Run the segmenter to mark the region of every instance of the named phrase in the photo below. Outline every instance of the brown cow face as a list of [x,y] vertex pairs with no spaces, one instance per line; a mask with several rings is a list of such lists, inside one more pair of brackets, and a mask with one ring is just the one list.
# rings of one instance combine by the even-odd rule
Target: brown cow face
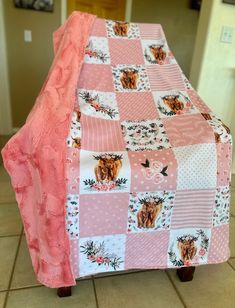
[[126,22],[115,22],[114,26],[113,27],[114,32],[116,36],[120,36],[125,37],[128,35],[129,24]]
[[170,110],[176,114],[177,112],[178,111],[183,110],[184,106],[184,104],[179,100],[179,96],[177,95],[168,95],[170,96],[165,96],[162,98],[165,105],[167,105],[170,109]]
[[81,147],[81,138],[72,138],[73,140],[72,145],[75,149],[76,148],[80,149]]
[[137,214],[138,226],[140,228],[153,228],[155,227],[155,223],[160,212],[162,208],[163,200],[161,199],[154,199],[156,198],[149,200],[142,199],[144,200],[139,200],[142,205],[142,207]]
[[166,53],[163,49],[163,46],[154,45],[150,45],[152,46],[149,46],[150,51],[154,57],[154,59],[155,59],[157,63],[162,62],[164,61],[166,57]]
[[120,170],[122,166],[122,163],[121,158],[115,156],[107,155],[106,156],[100,157],[100,158],[97,165],[96,164],[95,171],[96,179],[98,182],[103,181],[115,181],[117,178]]
[[121,70],[121,75],[120,79],[122,84],[122,87],[125,89],[136,89],[137,87],[137,83],[139,76],[138,71],[134,69],[128,68],[129,69],[125,69]]
[[185,262],[186,261],[191,261],[194,257],[196,255],[197,249],[196,244],[197,238],[195,237],[191,237],[189,236],[179,240],[178,244],[178,248],[181,256],[181,260]]

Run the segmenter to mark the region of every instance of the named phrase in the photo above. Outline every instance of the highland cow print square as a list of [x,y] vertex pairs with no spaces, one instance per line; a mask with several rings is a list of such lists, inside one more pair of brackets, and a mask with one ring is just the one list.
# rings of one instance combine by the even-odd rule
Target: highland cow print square
[[216,190],[216,195],[214,207],[213,218],[213,226],[218,226],[229,223],[230,200],[230,190],[229,185],[222,187],[218,187]]
[[216,146],[212,142],[207,144],[199,144],[181,147],[172,148],[176,157],[178,165],[178,169],[177,188],[178,190],[199,189],[216,188],[217,177]]
[[118,120],[119,118],[119,114],[117,106],[116,98],[115,93],[111,92],[102,92],[98,91],[90,90],[79,89],[77,93],[79,103],[81,112],[89,116],[91,116],[104,119],[113,120]]
[[174,196],[174,192],[168,191],[161,192],[138,192],[130,193],[130,196],[128,212],[128,218],[127,231],[128,233],[137,232],[152,232],[157,230],[168,229],[170,228],[172,209],[173,211]]
[[126,145],[126,150],[131,151],[141,151],[156,150],[160,150],[166,148],[170,148],[171,146],[164,127],[162,122],[159,118],[159,120],[134,121],[123,121],[121,126]]
[[112,92],[114,91],[114,87],[113,83],[111,66],[110,65],[106,65],[94,64],[83,63],[80,74],[78,84],[78,89],[97,90],[97,91],[108,92]]
[[80,253],[79,258],[79,262],[80,276],[84,276],[97,273],[123,270],[124,268],[125,250],[125,246],[126,236],[121,234],[122,235],[118,235],[100,236],[92,237],[80,238],[79,245]]
[[177,173],[177,162],[174,155],[173,151],[170,149],[165,149],[160,151],[147,151],[149,152],[141,151],[129,151],[128,154],[131,166],[131,192],[144,191],[172,190],[176,189]]
[[118,65],[112,67],[113,78],[115,91],[118,92],[139,92],[150,91],[150,87],[148,77],[145,69],[144,66],[138,65]]
[[93,152],[81,150],[80,157],[80,193],[83,194],[97,193],[130,192],[130,167],[127,152]]
[[67,157],[65,163],[66,175],[66,179],[67,193],[70,194],[79,194],[80,171],[80,167],[79,163],[80,159],[80,152],[77,148],[69,147],[71,148],[67,148]]
[[66,208],[66,229],[68,234],[70,238],[78,238],[79,234],[79,195],[75,194],[76,195],[70,194],[67,195]]
[[172,230],[170,232],[170,238],[168,250],[168,267],[175,267],[190,266],[207,263],[207,260],[210,243],[211,233],[211,229],[201,228],[184,228],[186,229]]
[[127,234],[126,247],[125,269],[150,268],[167,268],[167,253],[169,237],[169,230],[159,230],[161,231],[151,232],[131,233]]
[[111,59],[111,63],[112,65],[125,64],[144,64],[144,59],[141,47],[141,43],[140,40],[131,40],[115,39],[111,39],[110,37],[109,42],[109,46]]
[[81,115],[80,111],[76,110],[72,112],[71,122],[70,125],[70,129],[69,134],[67,138],[67,146],[75,148],[80,149],[81,145],[81,128],[80,119]]
[[101,235],[121,234],[126,233],[126,225],[128,208],[129,200],[129,193],[124,193],[120,194],[116,193],[110,194],[103,194],[81,195],[80,198],[80,237],[94,236]]
[[136,39],[140,37],[138,24],[132,23],[131,23],[119,21],[106,20],[106,25],[108,36],[108,37],[113,38]]
[[110,56],[109,52],[108,39],[104,37],[99,37],[91,36],[89,39],[88,45],[86,46],[85,53],[84,63],[103,64],[110,64]]
[[193,105],[190,100],[189,96],[188,96],[186,91],[177,91],[171,90],[173,91],[163,91],[153,92],[153,95],[156,106],[161,117],[177,116],[180,115],[186,114],[199,113],[199,112]]
[[162,40],[143,40],[141,41],[145,62],[147,64],[159,64],[159,65],[176,63],[176,62],[172,53],[169,49],[165,40],[161,39]]

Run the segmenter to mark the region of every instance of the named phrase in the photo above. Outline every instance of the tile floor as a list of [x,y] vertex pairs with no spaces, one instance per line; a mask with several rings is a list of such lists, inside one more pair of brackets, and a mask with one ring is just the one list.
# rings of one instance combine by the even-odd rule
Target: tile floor
[[182,283],[178,280],[175,270],[157,271],[141,271],[130,273],[123,273],[116,275],[110,275],[94,277],[78,281],[78,286],[73,288],[73,296],[68,298],[58,298],[55,290],[43,287],[35,279],[22,227],[19,213],[10,184],[10,178],[0,164],[0,307],[15,308],[39,308],[56,307],[116,308],[122,307],[127,308],[183,307],[230,308],[235,307],[235,177],[233,177],[231,211],[231,258],[227,263],[216,265],[208,265],[197,268],[192,282]]

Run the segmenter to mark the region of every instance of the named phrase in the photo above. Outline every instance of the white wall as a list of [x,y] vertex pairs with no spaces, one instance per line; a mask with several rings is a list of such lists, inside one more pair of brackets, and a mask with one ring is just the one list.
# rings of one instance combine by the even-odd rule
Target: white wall
[[[235,65],[235,29],[234,32],[234,39],[232,44],[224,43],[220,42],[221,31],[223,26],[235,27],[235,5],[231,5],[222,3],[222,0],[204,0],[202,3],[202,8],[196,40],[195,48],[190,75],[190,80],[204,100],[210,107],[233,131],[234,137],[235,135]],[[235,161],[234,163],[234,173],[235,171]],[[234,154],[234,162],[235,160],[235,152]]]

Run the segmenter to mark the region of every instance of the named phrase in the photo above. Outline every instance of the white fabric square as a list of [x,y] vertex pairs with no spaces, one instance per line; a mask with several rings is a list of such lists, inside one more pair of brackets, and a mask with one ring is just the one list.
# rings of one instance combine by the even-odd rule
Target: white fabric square
[[85,56],[84,63],[101,64],[110,64],[110,57],[108,43],[108,39],[104,37],[97,37],[91,36],[89,40],[89,42],[85,50]]
[[173,148],[178,164],[178,170],[177,189],[200,189],[215,188],[217,180],[217,158],[216,145],[212,143],[207,144],[199,144],[187,146]]
[[81,150],[80,155],[80,193],[83,194],[99,193],[126,192],[130,192],[130,179],[131,177],[129,161],[127,152],[118,151],[116,152],[93,152],[89,151]]
[[70,238],[78,238],[79,234],[79,195],[75,194],[69,194],[67,195],[66,208],[66,226],[67,232]]
[[79,242],[79,248],[80,252],[79,257],[79,270],[80,277],[88,275],[103,272],[118,271],[124,269],[125,251],[125,245],[126,237],[124,234],[122,235],[101,236],[93,237],[81,238]]
[[69,134],[67,138],[67,146],[70,147],[80,148],[81,136],[81,131],[80,116],[80,112],[78,111],[73,111],[71,119],[70,128]]

